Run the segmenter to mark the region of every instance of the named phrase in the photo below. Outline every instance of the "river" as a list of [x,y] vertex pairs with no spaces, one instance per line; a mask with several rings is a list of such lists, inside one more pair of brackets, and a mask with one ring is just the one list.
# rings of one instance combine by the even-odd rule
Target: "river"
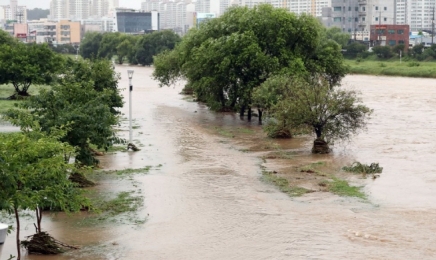
[[[367,163],[377,161],[384,169],[379,179],[355,179],[369,197],[369,202],[318,192],[298,198],[290,198],[272,186],[259,180],[261,160],[254,154],[235,149],[235,142],[211,133],[209,126],[238,126],[258,129],[256,122],[249,123],[232,114],[216,114],[178,94],[183,85],[160,88],[150,77],[152,68],[133,67],[133,96],[134,140],[142,144],[141,151],[115,154],[102,157],[102,165],[108,169],[139,168],[149,165],[156,166],[149,174],[134,176],[145,199],[139,214],[147,218],[146,224],[135,226],[112,223],[99,227],[76,227],[77,217],[45,215],[43,227],[60,241],[84,245],[83,249],[54,257],[24,255],[24,259],[294,259],[436,259],[436,143],[436,103],[433,99],[436,95],[433,79],[422,79],[349,75],[343,81],[344,87],[360,91],[364,103],[375,111],[366,129],[347,143],[336,144],[333,153],[327,156],[331,160],[356,160]],[[16,252],[12,235],[1,250],[1,260]],[[127,66],[117,66],[116,70],[121,73],[120,86],[126,87],[122,94],[128,96]],[[96,189],[116,190],[126,182],[107,181]],[[311,139],[305,138],[295,141],[310,156]],[[30,222],[24,225],[24,234],[34,232]],[[128,104],[122,111],[128,116]],[[127,138],[128,131],[120,132]],[[127,128],[124,120],[122,127]]]

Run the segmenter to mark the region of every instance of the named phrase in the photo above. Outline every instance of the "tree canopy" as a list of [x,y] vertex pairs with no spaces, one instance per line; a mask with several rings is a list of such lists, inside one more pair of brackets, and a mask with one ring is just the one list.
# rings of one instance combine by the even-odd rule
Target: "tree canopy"
[[13,45],[4,45],[0,46],[0,84],[11,84],[15,87],[16,94],[23,96],[27,96],[29,87],[33,84],[49,84],[53,82],[61,68],[63,67],[63,58],[55,53],[45,44],[26,44],[18,43]]
[[[9,120],[16,125],[27,128],[28,122],[21,120],[23,113],[30,113],[32,120],[37,122],[40,126],[41,130],[49,134],[53,128],[57,128],[68,125],[67,133],[60,140],[78,148],[77,160],[86,165],[95,165],[98,161],[94,158],[90,148],[90,144],[94,144],[99,148],[106,149],[115,143],[121,141],[116,137],[112,126],[117,123],[118,117],[111,111],[111,107],[115,104],[113,100],[114,96],[118,95],[118,92],[114,92],[113,86],[100,86],[104,81],[98,83],[94,81],[100,78],[89,74],[99,72],[90,68],[82,68],[79,73],[69,75],[70,72],[66,72],[65,77],[56,84],[49,90],[42,90],[39,95],[28,98],[20,105],[26,111],[16,110],[8,111],[7,115]],[[77,61],[77,67],[85,66],[89,66],[88,62]],[[108,79],[114,74],[110,74],[105,81],[111,84],[113,79]]]
[[218,110],[235,111],[240,110],[241,116],[247,109],[249,118],[253,104],[252,91],[272,75],[287,73],[295,73],[308,76],[314,73],[321,73],[327,75],[330,79],[332,84],[337,84],[347,71],[343,63],[339,45],[324,38],[323,28],[317,20],[309,15],[298,15],[267,5],[260,5],[253,8],[241,7],[233,7],[219,18],[213,19],[201,24],[200,28],[191,30],[176,47],[173,51],[162,53],[156,56],[154,65],[156,69],[153,75],[162,85],[168,85],[180,78],[186,78],[188,86],[192,88],[199,100],[205,102],[211,109]]
[[31,131],[27,130],[21,133],[5,134],[0,134],[0,210],[4,210],[16,216],[17,249],[18,255],[17,259],[20,259],[20,218],[17,210],[35,210],[37,213],[37,226],[38,232],[41,232],[41,206],[54,206],[66,211],[79,211],[82,205],[88,205],[87,200],[82,196],[80,191],[76,189],[74,184],[67,179],[74,166],[64,159],[66,154],[74,154],[74,149],[66,143],[59,142],[59,138],[63,135],[63,131],[54,129],[49,135],[38,130],[38,125],[34,125]]

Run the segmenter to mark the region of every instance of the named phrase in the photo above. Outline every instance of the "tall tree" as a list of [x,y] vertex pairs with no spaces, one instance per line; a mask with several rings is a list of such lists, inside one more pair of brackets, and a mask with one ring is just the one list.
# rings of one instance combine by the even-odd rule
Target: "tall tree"
[[28,89],[33,84],[49,84],[53,82],[61,68],[63,63],[63,58],[55,53],[45,44],[23,44],[19,43],[14,45],[4,45],[0,46],[0,84],[12,84],[14,87],[17,95],[22,96],[28,96]]
[[165,30],[161,31],[155,32],[145,35],[140,38],[136,46],[136,52],[135,56],[138,63],[147,66],[153,64],[153,56],[154,56],[166,50],[170,50],[174,49],[177,43],[181,40],[179,35],[170,30]]
[[81,56],[86,59],[93,59],[98,57],[99,50],[101,41],[102,41],[103,36],[101,33],[93,32],[87,32],[84,37],[80,45],[80,47],[79,51]]
[[[154,76],[164,86],[180,78],[185,78],[196,95],[210,107],[217,110],[240,110],[241,116],[248,109],[248,120],[253,105],[252,94],[254,89],[272,75],[288,72],[294,72],[309,75],[316,73],[324,73],[331,76],[333,84],[341,79],[346,73],[346,66],[343,64],[339,46],[335,44],[324,44],[323,28],[316,19],[308,15],[297,15],[282,9],[274,8],[270,5],[260,5],[253,8],[241,7],[233,7],[222,16],[203,23],[198,30],[191,30],[182,40],[171,53],[165,53],[156,56]],[[241,46],[240,40],[249,45]],[[223,50],[227,55],[222,55]]]
[[78,211],[82,205],[86,205],[87,201],[68,179],[69,172],[73,169],[74,165],[69,164],[65,159],[65,154],[74,153],[74,149],[66,143],[59,142],[59,137],[63,135],[62,131],[57,130],[53,130],[51,136],[39,131],[37,125],[30,131],[26,131],[22,133],[7,134],[0,134],[0,210],[4,210],[11,214],[15,215],[17,228],[16,229],[17,259],[21,259],[20,244],[20,223],[19,210],[35,210],[37,213],[37,232],[41,232],[41,221],[42,215],[38,213],[41,205],[53,205],[65,211]]

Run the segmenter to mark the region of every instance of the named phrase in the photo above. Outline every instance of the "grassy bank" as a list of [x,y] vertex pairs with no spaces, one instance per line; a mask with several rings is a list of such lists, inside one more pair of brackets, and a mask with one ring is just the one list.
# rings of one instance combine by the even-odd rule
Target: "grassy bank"
[[366,59],[362,59],[361,61],[353,60],[345,60],[346,64],[350,66],[350,74],[382,75],[391,76],[416,77],[431,78],[436,78],[436,62],[432,62],[404,61],[400,62],[398,58],[388,60]]

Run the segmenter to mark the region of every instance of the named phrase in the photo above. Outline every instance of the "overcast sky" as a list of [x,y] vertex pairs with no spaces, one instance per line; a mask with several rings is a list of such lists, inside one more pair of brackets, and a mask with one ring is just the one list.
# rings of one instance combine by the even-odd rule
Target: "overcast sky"
[[[27,6],[28,9],[39,8],[45,9],[49,9],[50,7],[50,0],[18,0],[18,4]],[[140,9],[142,0],[119,0],[120,6],[121,7],[127,7],[131,8]],[[11,2],[8,0],[0,0],[0,5],[7,5]]]

